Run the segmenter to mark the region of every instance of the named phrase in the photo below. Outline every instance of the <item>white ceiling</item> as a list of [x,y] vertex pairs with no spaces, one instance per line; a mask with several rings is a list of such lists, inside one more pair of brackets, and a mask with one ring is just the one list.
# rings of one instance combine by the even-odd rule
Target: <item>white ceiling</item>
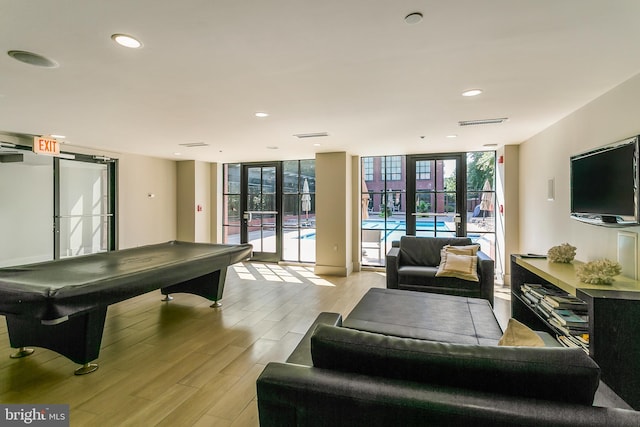
[[[519,144],[624,81],[640,72],[640,0],[179,0],[0,0],[0,131],[42,135],[65,134],[68,144],[168,158],[224,162],[312,158],[316,152],[343,151],[364,155],[482,150],[486,144]],[[24,50],[43,55],[59,63],[58,69],[39,68],[16,61],[5,53],[10,50]],[[136,50],[119,47],[109,37],[115,33],[128,33],[142,40],[144,48]],[[505,124],[459,127],[457,121],[509,117]],[[407,25],[403,17],[412,12],[421,12],[425,17],[419,24]],[[294,134],[328,131],[328,138],[298,139]],[[464,99],[460,92],[473,88],[484,89],[482,96]],[[186,149],[178,144],[200,142],[210,146]],[[254,112],[269,112],[269,118],[257,119]]]

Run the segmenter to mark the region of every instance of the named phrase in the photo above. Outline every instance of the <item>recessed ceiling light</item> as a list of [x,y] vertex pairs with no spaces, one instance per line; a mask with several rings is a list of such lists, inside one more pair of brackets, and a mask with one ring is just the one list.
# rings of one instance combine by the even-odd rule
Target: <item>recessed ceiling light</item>
[[175,156],[179,156],[182,154],[179,152],[174,152],[173,155]]
[[269,114],[265,112],[257,112],[256,111],[255,116],[259,118],[264,118],[269,116]]
[[274,146],[268,146],[265,148],[272,150],[276,150],[280,147]]
[[51,134],[50,136],[54,138],[61,139],[67,138],[66,137],[65,135]]
[[322,145],[319,143],[314,143],[313,146],[318,147]]
[[113,34],[111,37],[115,42],[122,46],[130,48],[138,48],[142,47],[142,43],[140,41],[129,35],[121,34]]
[[13,50],[6,52],[9,56],[21,62],[31,65],[46,68],[56,68],[60,65],[58,63],[52,60],[41,55],[30,52],[17,50]]
[[471,97],[479,95],[484,92],[480,89],[469,89],[471,90],[467,90],[462,93],[462,96],[469,97]]
[[457,135],[455,134],[450,134],[452,135],[448,135],[445,137],[450,138],[457,138]]
[[497,147],[499,145],[495,143],[486,143],[488,144],[483,144],[484,147],[493,148]]
[[418,12],[414,12],[404,17],[405,23],[410,24],[416,24],[422,21],[423,17],[423,15],[422,14]]

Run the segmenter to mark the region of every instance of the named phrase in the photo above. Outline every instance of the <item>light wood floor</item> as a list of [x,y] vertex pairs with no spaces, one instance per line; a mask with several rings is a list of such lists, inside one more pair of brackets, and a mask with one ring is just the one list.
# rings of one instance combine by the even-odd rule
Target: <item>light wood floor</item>
[[[355,273],[346,278],[314,276],[312,267],[246,263],[229,267],[222,308],[212,309],[204,298],[186,294],[176,294],[172,302],[163,304],[159,290],[109,307],[97,372],[82,376],[74,376],[73,371],[78,365],[52,351],[38,348],[31,357],[12,360],[4,317],[0,316],[0,403],[70,404],[71,426],[258,426],[255,380],[268,362],[285,360],[318,314],[323,311],[339,312],[346,316],[370,287],[385,287],[384,273],[372,271]],[[501,324],[508,318],[508,307],[499,291],[495,298]]]

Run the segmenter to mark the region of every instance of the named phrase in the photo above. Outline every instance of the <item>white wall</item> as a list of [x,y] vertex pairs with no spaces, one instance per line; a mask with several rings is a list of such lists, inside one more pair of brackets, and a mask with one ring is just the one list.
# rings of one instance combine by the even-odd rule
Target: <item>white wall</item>
[[195,208],[196,204],[195,197],[195,161],[181,161],[177,163],[177,176],[176,180],[177,196],[176,202],[177,204],[177,240],[195,242]]
[[209,163],[197,161],[179,161],[177,165],[177,239],[192,242],[202,242],[207,243],[211,242],[211,171],[211,167]]
[[210,222],[210,243],[223,243],[222,220],[224,217],[222,210],[223,206],[223,175],[224,167],[222,163],[210,163],[210,206],[209,211],[211,212],[209,220]]
[[120,249],[164,242],[176,239],[177,216],[176,201],[176,162],[174,161],[136,155],[115,155],[111,157],[119,159],[118,168],[118,187],[119,194],[118,205],[119,227],[118,233]]
[[510,253],[519,251],[519,183],[519,145],[507,145],[497,151],[496,178],[496,193],[497,201],[496,224],[496,246],[495,269],[497,277],[506,283],[510,283]]
[[315,273],[342,276],[347,276],[353,271],[352,244],[352,183],[351,156],[344,152],[335,153],[317,153],[316,159],[316,260]]
[[195,167],[195,201],[196,205],[195,220],[195,242],[211,243],[211,217],[212,213],[211,192],[211,167],[210,163],[197,161]]
[[[577,247],[576,259],[586,261],[604,257],[617,260],[617,234],[620,229],[614,229],[586,224],[570,219],[569,159],[571,155],[640,134],[640,74],[603,95],[524,143],[520,145],[519,205],[520,217],[519,252],[545,253],[550,247],[566,242]],[[555,201],[547,201],[547,183],[550,178],[555,179]],[[630,227],[622,230],[639,233],[640,227]]]

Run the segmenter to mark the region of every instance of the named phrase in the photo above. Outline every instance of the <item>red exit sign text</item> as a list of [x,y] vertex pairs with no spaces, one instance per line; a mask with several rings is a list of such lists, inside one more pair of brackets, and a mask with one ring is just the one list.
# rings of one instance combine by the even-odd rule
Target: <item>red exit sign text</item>
[[36,154],[41,154],[57,156],[60,155],[60,145],[56,139],[49,138],[45,137],[34,137],[33,150]]

